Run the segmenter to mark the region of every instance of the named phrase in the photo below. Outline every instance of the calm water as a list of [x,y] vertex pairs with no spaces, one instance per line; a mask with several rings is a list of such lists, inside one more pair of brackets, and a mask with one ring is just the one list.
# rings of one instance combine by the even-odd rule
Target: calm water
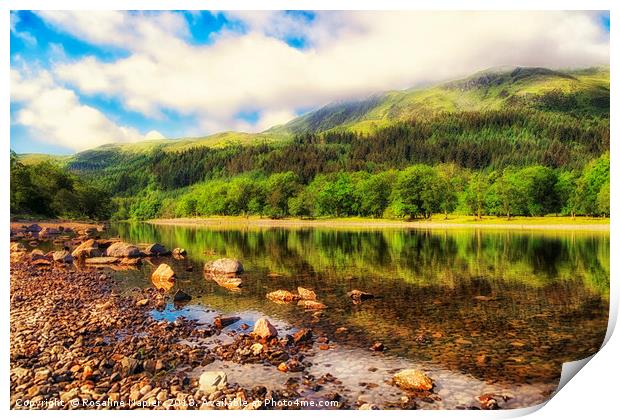
[[[424,369],[436,380],[440,402],[421,403],[424,409],[475,405],[475,396],[489,391],[512,397],[502,406],[519,407],[540,403],[555,389],[563,362],[587,357],[598,350],[606,333],[609,287],[609,233],[531,232],[465,230],[399,230],[259,229],[170,226],[157,226],[140,223],[121,223],[112,225],[109,233],[132,243],[161,243],[169,248],[182,247],[188,251],[187,260],[161,259],[172,266],[178,277],[176,287],[193,295],[191,303],[183,308],[172,307],[154,316],[172,318],[181,315],[209,321],[218,314],[241,316],[242,320],[229,328],[233,330],[244,322],[251,325],[260,316],[268,316],[279,328],[289,330],[310,326],[317,334],[330,337],[332,347],[326,351],[316,350],[312,358],[314,375],[330,372],[343,381],[340,392],[372,403],[398,399],[402,392],[385,383],[396,369],[415,367]],[[203,276],[204,263],[222,257],[239,258],[245,267],[244,284],[240,292],[229,291]],[[277,289],[296,290],[297,285],[313,289],[328,308],[319,317],[294,305],[278,305],[266,299],[264,294]],[[226,365],[230,377],[240,383],[282,385],[289,377],[271,368]],[[117,272],[126,287],[148,286],[150,274],[160,261],[155,259],[138,270]],[[379,298],[354,306],[346,293],[354,288],[373,293]],[[380,355],[367,350],[375,340],[384,343],[388,350]],[[335,332],[343,326],[348,332]]]

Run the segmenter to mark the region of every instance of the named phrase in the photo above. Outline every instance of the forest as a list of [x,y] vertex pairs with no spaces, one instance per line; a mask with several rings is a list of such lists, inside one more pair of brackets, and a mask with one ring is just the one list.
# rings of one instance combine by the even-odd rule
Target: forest
[[366,133],[340,129],[295,134],[289,141],[244,145],[231,143],[222,147],[196,147],[171,151],[159,146],[143,152],[130,152],[115,148],[93,149],[76,155],[63,167],[47,161],[28,167],[11,157],[11,210],[13,214],[30,214],[60,217],[114,218],[118,220],[221,215],[257,215],[275,218],[290,217],[372,217],[376,218],[427,219],[434,215],[465,214],[477,216],[526,216],[565,215],[608,216],[610,188],[609,161],[610,135],[608,114],[559,112],[529,107],[509,107],[497,110],[425,113]]

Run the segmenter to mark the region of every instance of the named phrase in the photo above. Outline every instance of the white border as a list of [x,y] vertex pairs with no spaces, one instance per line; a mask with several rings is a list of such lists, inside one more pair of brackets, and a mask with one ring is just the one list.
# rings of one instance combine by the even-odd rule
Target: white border
[[[5,221],[1,226],[2,237],[6,239],[0,242],[0,265],[2,269],[1,281],[4,288],[4,322],[0,325],[3,344],[0,350],[3,366],[2,397],[3,409],[8,411],[9,405],[9,255],[9,203],[9,154],[10,123],[9,104],[9,10],[23,9],[56,10],[232,10],[238,9],[259,10],[293,9],[334,10],[401,10],[405,9],[424,10],[610,10],[611,20],[611,101],[612,117],[611,121],[612,203],[612,214],[617,215],[620,210],[620,201],[614,187],[620,185],[617,167],[618,157],[618,119],[615,111],[618,103],[617,76],[614,71],[617,67],[616,54],[613,47],[617,46],[616,14],[620,7],[617,2],[598,0],[583,1],[567,0],[529,0],[513,1],[471,0],[467,1],[451,0],[416,2],[401,0],[383,0],[379,1],[355,0],[264,0],[259,3],[251,0],[213,0],[209,1],[189,0],[109,0],[103,2],[88,2],[77,0],[5,0],[0,2],[0,55],[3,59],[0,71],[2,75],[0,86],[2,97],[0,104],[0,126],[4,133],[5,149],[0,158],[0,173],[2,177],[4,198],[0,205],[0,219]],[[588,367],[574,379],[548,403],[547,408],[536,413],[535,418],[607,418],[612,413],[617,414],[617,378],[619,374],[620,341],[611,334],[616,323],[618,306],[618,291],[616,286],[618,265],[618,228],[617,217],[611,217],[611,301],[609,327],[605,347],[593,357]],[[527,414],[541,407],[497,412],[429,411],[407,412],[407,416],[450,418],[512,417]],[[96,417],[109,415],[101,412],[81,411],[77,414],[53,411],[35,412],[11,411],[10,416],[32,418],[44,415],[48,418],[59,418],[64,415]],[[402,416],[404,412],[344,412],[321,412],[321,416],[350,415],[357,418]],[[262,418],[277,416],[314,417],[314,411],[299,411],[294,413],[258,411],[251,415]],[[206,415],[213,417],[229,418],[245,414],[238,412],[216,413],[211,411]],[[148,412],[118,412],[119,417],[159,415]],[[175,412],[167,412],[166,416],[184,416]]]

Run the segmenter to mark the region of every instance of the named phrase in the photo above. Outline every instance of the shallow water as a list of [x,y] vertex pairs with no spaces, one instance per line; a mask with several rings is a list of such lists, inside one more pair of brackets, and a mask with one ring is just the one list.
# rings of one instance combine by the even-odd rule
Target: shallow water
[[[563,362],[587,357],[599,348],[606,332],[609,288],[609,234],[578,232],[531,232],[464,230],[408,230],[248,229],[148,225],[141,223],[112,224],[109,234],[133,243],[161,243],[170,249],[181,246],[189,252],[186,260],[167,258],[150,260],[138,270],[116,272],[124,287],[147,287],[152,270],[162,261],[171,265],[177,274],[175,289],[181,289],[194,296],[190,304],[178,309],[171,305],[153,316],[174,319],[177,315],[209,322],[217,315],[234,315],[242,318],[226,331],[238,330],[242,322],[251,325],[262,316],[268,316],[281,332],[306,327],[330,339],[330,350],[313,349],[311,373],[317,377],[328,372],[342,381],[337,391],[351,399],[381,404],[387,401],[397,401],[403,393],[387,382],[397,369],[413,367],[425,370],[435,381],[440,401],[419,403],[423,408],[449,408],[476,405],[475,397],[489,392],[511,397],[501,407],[524,407],[544,401],[556,387]],[[204,263],[222,257],[239,258],[245,267],[241,292],[228,291],[203,275]],[[259,384],[282,386],[291,375],[253,365],[225,364],[231,380],[247,386]],[[300,286],[315,290],[319,300],[329,307],[319,315],[292,305],[278,305],[266,299],[265,294],[280,288],[294,291]],[[377,298],[354,306],[345,293],[355,288],[376,294]],[[388,348],[384,353],[371,352],[368,348],[377,340]],[[308,398],[320,398],[325,391],[306,391]],[[344,326],[347,332],[335,332]]]

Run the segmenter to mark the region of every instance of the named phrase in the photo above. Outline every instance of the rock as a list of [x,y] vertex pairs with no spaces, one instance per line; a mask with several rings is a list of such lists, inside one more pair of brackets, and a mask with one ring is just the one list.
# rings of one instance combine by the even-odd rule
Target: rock
[[93,257],[97,257],[101,256],[101,252],[99,249],[98,243],[93,239],[89,239],[76,247],[71,254],[75,258]]
[[259,355],[262,351],[264,347],[263,345],[259,343],[255,343],[250,347],[250,351],[251,349],[253,355],[255,356]]
[[141,256],[141,252],[137,246],[124,242],[119,241],[111,244],[106,250],[106,255],[109,257],[120,257],[118,258],[127,257],[135,258]]
[[317,297],[315,292],[309,289],[308,289],[301,287],[296,288],[301,299],[306,300],[312,301],[316,301]]
[[288,367],[286,363],[285,362],[281,362],[277,367],[278,370],[282,372],[286,372],[288,371]]
[[40,230],[39,235],[41,237],[49,236],[53,235],[57,235],[60,233],[58,229],[47,227],[45,227]]
[[265,318],[261,318],[255,322],[253,331],[254,335],[261,338],[266,339],[277,337],[278,333],[276,328]]
[[293,340],[295,344],[306,341],[310,341],[312,338],[313,334],[311,330],[306,328],[302,328],[304,329],[301,329],[293,335]]
[[205,271],[216,273],[225,274],[241,274],[244,270],[242,264],[238,260],[234,259],[226,258],[222,258],[209,263],[205,264]]
[[96,265],[116,264],[120,261],[119,258],[113,257],[94,257],[92,258],[86,258],[84,261],[85,264]]
[[149,299],[147,298],[144,299],[140,300],[139,299],[136,303],[137,306],[140,307],[146,306],[149,303]]
[[154,243],[147,246],[144,250],[145,254],[150,256],[169,255],[171,251],[168,251],[164,245],[158,243]]
[[278,290],[269,293],[265,296],[269,299],[277,303],[286,303],[296,301],[300,299],[300,297],[288,291],[284,290]]
[[28,232],[35,233],[37,233],[41,231],[43,229],[37,224],[32,224],[28,226],[27,226],[25,230]]
[[184,302],[189,301],[192,299],[191,295],[187,294],[187,293],[181,290],[178,290],[175,294],[173,298],[174,301],[177,302]]
[[228,317],[219,317],[219,316],[214,319],[214,323],[213,324],[217,329],[221,329],[231,325],[239,321],[241,318],[236,316]]
[[123,258],[120,262],[121,265],[134,266],[138,266],[142,264],[142,262],[141,258],[129,258],[125,257],[127,258]]
[[38,249],[33,249],[30,254],[31,258],[31,261],[35,261],[40,259],[49,260],[43,252],[44,251],[42,251]]
[[302,306],[306,309],[315,310],[319,310],[327,308],[327,306],[320,302],[319,302],[312,300],[301,300],[298,302],[298,306]]
[[374,298],[374,295],[369,293],[358,290],[353,290],[348,293],[348,296],[353,300],[359,302],[370,299]]
[[370,350],[375,351],[384,351],[385,349],[383,343],[379,342],[375,342],[370,348]]
[[187,255],[187,251],[185,249],[181,248],[174,248],[172,252],[172,255],[177,256],[185,256]]
[[215,275],[210,277],[220,286],[226,288],[230,290],[238,290],[243,283],[242,279],[235,277],[227,277]]
[[375,404],[367,403],[363,403],[359,408],[359,410],[379,410],[379,407]]
[[151,279],[154,285],[159,289],[169,290],[174,285],[175,279],[175,273],[169,265],[165,264],[160,264],[156,270],[151,274]]
[[199,389],[206,394],[210,394],[216,391],[225,389],[227,384],[227,374],[223,371],[207,371],[202,373],[199,379]]
[[73,257],[68,251],[64,250],[60,250],[53,253],[52,256],[53,260],[56,262],[69,264],[73,262]]
[[97,228],[95,227],[87,227],[87,228],[83,230],[84,235],[89,236],[94,236],[98,234],[99,232]]
[[405,369],[395,374],[393,378],[394,383],[399,387],[406,390],[417,391],[430,391],[433,387],[433,381],[422,371],[415,369]]
[[16,252],[26,252],[27,250],[26,246],[23,243],[19,242],[12,242],[10,247],[10,251],[11,253]]
[[486,394],[476,397],[476,399],[480,404],[482,409],[487,410],[496,410],[500,408],[497,400],[493,394]]

